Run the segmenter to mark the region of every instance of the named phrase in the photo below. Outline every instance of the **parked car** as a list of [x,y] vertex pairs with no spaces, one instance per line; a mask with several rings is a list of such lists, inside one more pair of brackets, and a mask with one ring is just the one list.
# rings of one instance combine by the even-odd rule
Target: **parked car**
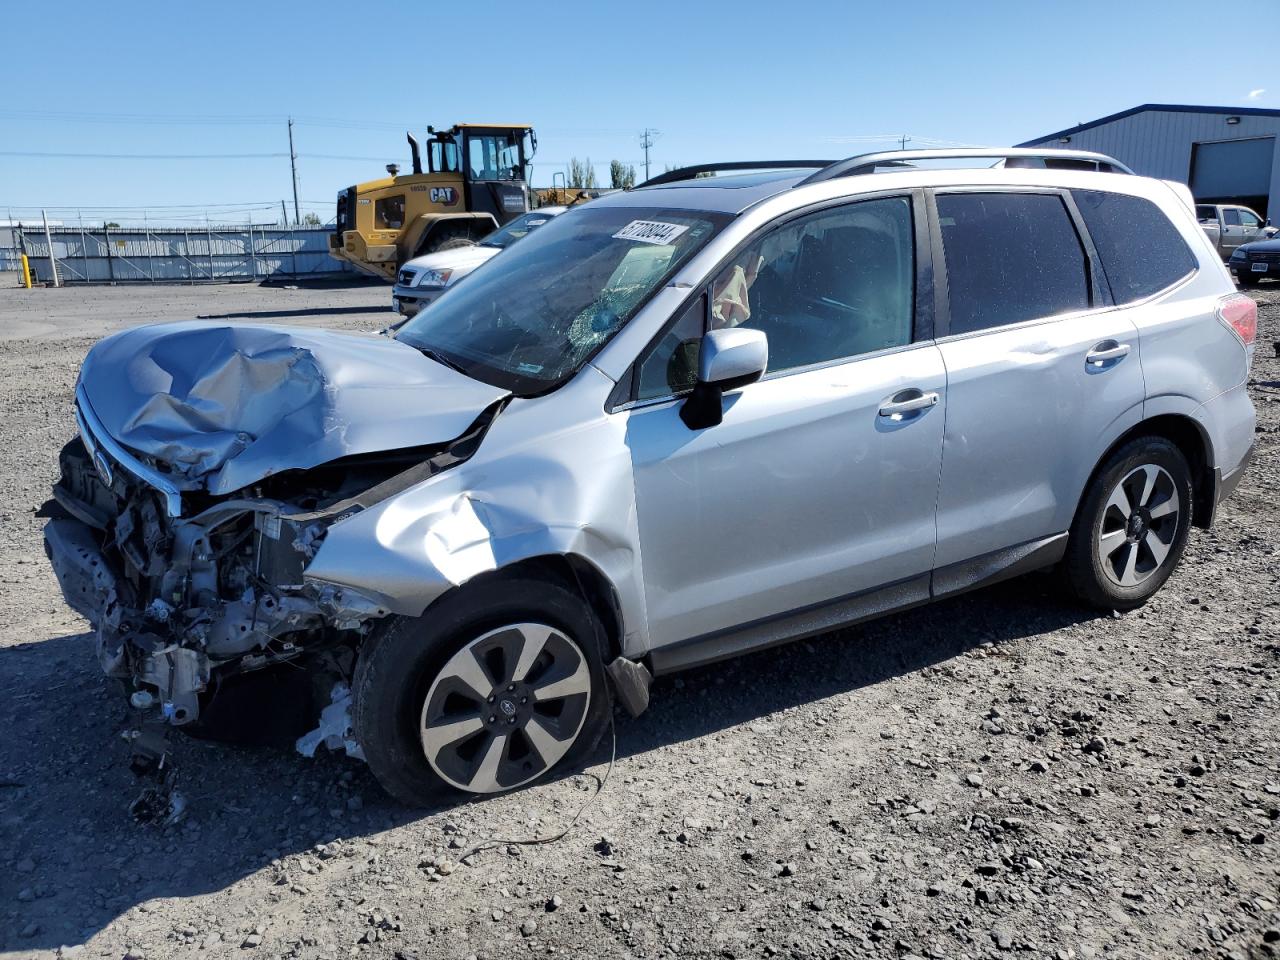
[[1250,242],[1236,248],[1228,262],[1228,266],[1241,286],[1252,286],[1264,279],[1280,279],[1280,237]]
[[1195,208],[1198,222],[1225,261],[1242,244],[1269,237],[1275,232],[1269,219],[1265,220],[1252,210],[1244,206],[1226,205],[1197,204]]
[[566,210],[565,206],[548,206],[524,214],[491,233],[478,243],[422,256],[406,262],[398,272],[392,299],[392,308],[403,316],[411,317],[440,296],[447,289],[512,243]]
[[363,758],[389,793],[413,805],[445,793],[494,794],[530,783],[587,755],[607,727],[615,697],[634,715],[648,706],[650,676],[717,661],[1054,566],[1080,601],[1108,612],[1142,606],[1175,571],[1192,527],[1209,527],[1253,453],[1255,415],[1246,388],[1258,317],[1198,228],[1186,187],[1131,175],[1050,168],[912,169],[903,162],[1000,157],[1105,158],[1073,151],[907,151],[698,179],[691,167],[570,211],[535,231],[388,339],[285,327],[185,323],[125,329],[90,350],[75,390],[79,437],[65,446],[44,537],[66,600],[95,624],[99,659],[149,718],[181,727],[203,719],[233,684],[262,672],[311,677],[332,696],[304,750],[323,742]]

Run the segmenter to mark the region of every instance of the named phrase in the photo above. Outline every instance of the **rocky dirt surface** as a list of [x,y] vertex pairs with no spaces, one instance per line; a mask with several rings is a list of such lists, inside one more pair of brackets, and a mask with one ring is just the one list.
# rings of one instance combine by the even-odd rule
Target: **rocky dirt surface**
[[387,800],[359,763],[331,755],[309,762],[286,749],[232,747],[179,739],[176,751],[190,811],[175,827],[139,827],[125,811],[137,788],[124,764],[127,712],[99,674],[84,623],[64,607],[43,556],[37,517],[70,425],[68,402],[78,362],[98,334],[126,321],[216,313],[296,322],[316,310],[325,324],[369,330],[385,320],[384,289],[0,291],[0,389],[0,955],[20,957],[596,957],[1266,957],[1280,953],[1280,589],[1280,359],[1280,287],[1261,288],[1262,320],[1252,388],[1259,414],[1258,459],[1212,531],[1196,531],[1180,571],[1145,609],[1120,617],[1097,616],[1062,600],[1047,576],[1034,576],[914,612],[656,683],[649,714],[616,722],[616,761],[603,792],[564,839],[536,847],[502,844],[459,862],[475,843],[554,834],[565,826],[608,770],[609,737],[587,770],[495,800],[410,812]]

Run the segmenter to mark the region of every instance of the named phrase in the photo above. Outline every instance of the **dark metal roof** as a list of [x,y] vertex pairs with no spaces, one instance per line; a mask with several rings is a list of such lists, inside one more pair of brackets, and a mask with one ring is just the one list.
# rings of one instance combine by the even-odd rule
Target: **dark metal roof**
[[1241,107],[1204,106],[1176,104],[1144,104],[1123,111],[1026,141],[1016,146],[1023,147],[1040,145],[1045,141],[1075,134],[1096,127],[1124,119],[1137,114],[1147,112],[1196,113],[1219,115],[1246,116],[1262,116],[1280,118],[1280,109]]
[[766,161],[730,161],[702,164],[672,169],[640,183],[638,189],[693,179],[699,176],[706,179],[708,174],[715,175],[726,172],[737,171],[787,170],[805,168],[821,169],[835,162],[831,160],[770,160]]
[[592,201],[591,205],[682,208],[737,214],[760,201],[784,192],[797,184],[807,171],[792,170],[763,172],[693,179],[613,193]]

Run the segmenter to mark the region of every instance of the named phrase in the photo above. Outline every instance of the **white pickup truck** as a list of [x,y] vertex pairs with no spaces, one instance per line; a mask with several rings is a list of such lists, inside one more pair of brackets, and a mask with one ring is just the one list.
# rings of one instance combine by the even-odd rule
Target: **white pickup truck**
[[1263,218],[1247,207],[1230,205],[1196,204],[1197,221],[1216,247],[1221,257],[1226,261],[1238,246],[1255,240],[1266,239],[1276,232],[1269,219],[1264,222]]

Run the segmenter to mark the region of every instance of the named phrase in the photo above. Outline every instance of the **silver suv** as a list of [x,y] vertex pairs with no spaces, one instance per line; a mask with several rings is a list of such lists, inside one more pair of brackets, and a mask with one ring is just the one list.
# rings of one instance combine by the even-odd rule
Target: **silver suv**
[[1174,571],[1192,526],[1209,526],[1218,504],[1238,483],[1253,446],[1254,412],[1245,390],[1257,319],[1199,227],[1187,188],[1132,175],[1113,159],[1077,151],[892,152],[829,164],[728,164],[757,170],[699,179],[693,167],[565,213],[477,270],[467,282],[387,340],[291,328],[188,323],[128,329],[99,343],[86,358],[75,396],[80,435],[65,448],[45,539],[68,602],[95,623],[100,660],[150,722],[215,727],[229,697],[275,675],[312,677],[323,709],[318,727],[298,742],[362,755],[391,795],[417,805],[450,788],[481,795],[517,788],[583,756],[597,742],[616,699],[635,714],[647,706],[650,676],[716,661],[1055,565],[1082,602],[1121,611],[1144,603]]

